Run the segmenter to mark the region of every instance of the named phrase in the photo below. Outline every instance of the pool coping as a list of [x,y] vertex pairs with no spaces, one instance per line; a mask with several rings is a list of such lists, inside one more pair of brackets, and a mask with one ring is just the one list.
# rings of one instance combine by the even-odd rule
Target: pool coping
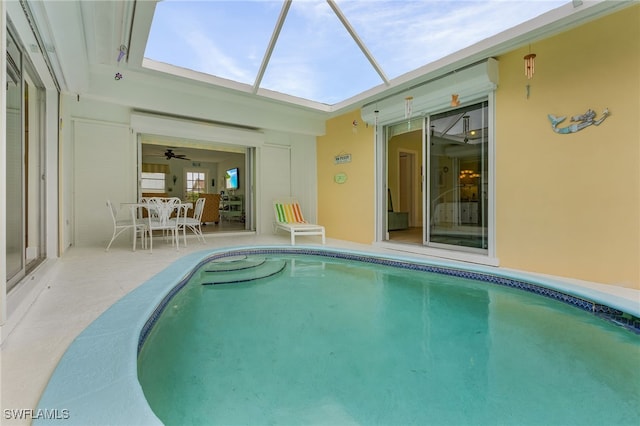
[[[110,424],[151,425],[162,424],[148,405],[137,377],[137,360],[139,348],[166,304],[198,266],[214,258],[234,256],[241,254],[281,254],[294,253],[329,256],[380,263],[481,280],[487,282],[517,288],[561,301],[602,316],[615,315],[620,312],[633,316],[636,323],[640,315],[640,304],[629,299],[556,279],[488,266],[436,259],[394,255],[384,253],[315,246],[262,245],[258,246],[240,246],[201,251],[185,255],[120,299],[89,325],[71,344],[56,367],[38,403],[34,425],[47,424],[60,421],[56,415],[66,409],[65,424],[93,425],[104,424],[105,420]],[[582,302],[595,304],[590,308]]]

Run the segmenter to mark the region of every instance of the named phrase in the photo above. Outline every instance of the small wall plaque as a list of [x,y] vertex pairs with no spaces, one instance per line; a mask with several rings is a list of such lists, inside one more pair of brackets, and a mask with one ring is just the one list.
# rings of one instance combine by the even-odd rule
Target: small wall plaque
[[339,164],[350,163],[351,161],[351,154],[343,154],[335,156],[334,164]]
[[338,184],[342,184],[346,182],[347,180],[347,175],[344,173],[338,173],[334,175],[334,182]]

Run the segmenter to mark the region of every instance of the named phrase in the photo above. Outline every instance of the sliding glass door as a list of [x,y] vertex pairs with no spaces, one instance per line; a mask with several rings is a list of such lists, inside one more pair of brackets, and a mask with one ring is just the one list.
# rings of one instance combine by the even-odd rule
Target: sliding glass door
[[390,242],[484,254],[488,254],[489,222],[489,121],[488,100],[472,105],[385,126],[387,214],[386,236]]
[[430,116],[427,120],[426,147],[429,177],[427,204],[425,210],[429,226],[425,228],[425,245],[447,248],[454,247],[483,252],[488,248],[488,201],[489,197],[488,184],[488,143],[489,137],[488,102],[483,102],[465,108],[461,108]]
[[5,278],[9,284],[7,291],[24,273],[25,260],[24,255],[25,246],[24,231],[24,206],[23,189],[24,185],[23,136],[22,118],[23,114],[22,55],[13,38],[8,33],[7,42],[7,52],[6,123],[6,250],[7,269]]
[[6,55],[7,60],[6,111],[6,149],[6,231],[6,274],[7,290],[11,289],[32,269],[43,260],[46,254],[45,243],[46,239],[44,200],[44,139],[41,134],[42,127],[40,121],[44,114],[41,109],[42,85],[30,63],[12,36],[12,31],[8,31]]

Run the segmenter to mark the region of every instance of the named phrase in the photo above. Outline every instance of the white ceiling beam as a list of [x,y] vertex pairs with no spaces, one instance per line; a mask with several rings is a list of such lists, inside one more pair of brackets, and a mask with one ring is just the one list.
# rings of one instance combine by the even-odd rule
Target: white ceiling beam
[[389,84],[389,80],[379,64],[377,62],[362,40],[351,25],[334,0],[327,0],[327,2],[343,25],[348,32],[359,47],[370,63],[381,78],[387,87]]
[[272,35],[264,57],[253,86],[253,94],[257,94],[263,77],[270,60],[272,54],[287,16],[292,0],[285,0]]
[[128,64],[130,67],[141,68],[144,58],[144,54],[152,24],[153,18],[155,11],[157,1],[136,1],[132,19],[132,24],[131,37],[129,41],[128,52]]
[[86,93],[89,88],[89,62],[87,54],[87,48],[83,26],[82,15],[79,2],[64,1],[60,2],[27,2],[34,16],[38,31],[45,45],[43,54],[47,55],[52,63],[62,91],[68,91],[74,93]]

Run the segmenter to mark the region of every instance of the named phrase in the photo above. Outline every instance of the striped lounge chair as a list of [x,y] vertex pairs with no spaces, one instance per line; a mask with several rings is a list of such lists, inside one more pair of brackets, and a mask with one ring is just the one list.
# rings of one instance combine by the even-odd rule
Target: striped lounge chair
[[325,230],[324,226],[308,223],[304,218],[300,207],[298,203],[295,199],[288,199],[284,200],[278,200],[274,201],[275,222],[274,223],[274,233],[281,229],[290,233],[291,237],[291,245],[295,245],[295,236],[300,235],[320,235],[322,238],[322,244],[325,244]]

